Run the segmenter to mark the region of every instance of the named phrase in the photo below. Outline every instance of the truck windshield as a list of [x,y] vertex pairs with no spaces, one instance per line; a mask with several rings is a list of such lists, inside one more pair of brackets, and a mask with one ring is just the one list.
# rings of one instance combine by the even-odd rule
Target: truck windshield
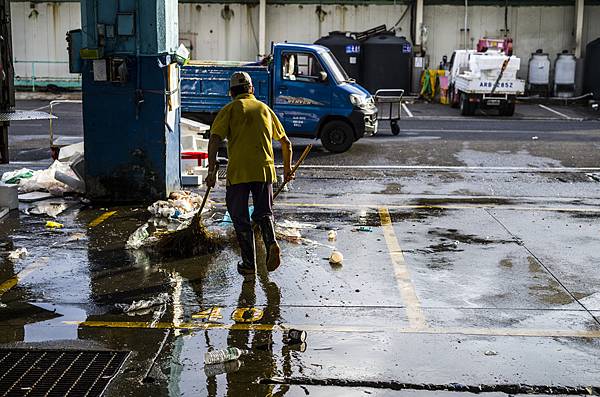
[[322,52],[320,54],[325,64],[326,64],[333,75],[334,80],[338,83],[347,82],[354,82],[347,74],[336,58],[328,51]]

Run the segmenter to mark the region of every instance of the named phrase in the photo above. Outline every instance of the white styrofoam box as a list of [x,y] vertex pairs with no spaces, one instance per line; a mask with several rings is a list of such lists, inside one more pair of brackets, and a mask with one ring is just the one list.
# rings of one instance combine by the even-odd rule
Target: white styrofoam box
[[180,139],[181,145],[181,150],[184,151],[198,151],[198,149],[196,145],[197,141],[196,136],[192,135],[182,135]]
[[180,122],[181,132],[181,136],[188,135],[202,135],[211,128],[209,125],[192,120],[182,117]]
[[181,170],[182,174],[195,174],[195,169],[198,168],[207,167],[208,165],[208,160],[206,159],[199,160],[193,159],[182,159],[181,162]]
[[194,167],[193,172],[194,175],[198,175],[204,177],[202,178],[206,178],[208,174],[208,166],[204,166],[206,167]]
[[11,185],[0,183],[0,207],[8,207],[10,210],[17,209],[19,204],[18,195],[18,185]]
[[197,151],[206,152],[208,152],[208,148],[209,140],[198,137],[196,139],[196,145]]
[[184,186],[197,186],[202,185],[203,177],[200,175],[182,175],[181,178],[181,184]]

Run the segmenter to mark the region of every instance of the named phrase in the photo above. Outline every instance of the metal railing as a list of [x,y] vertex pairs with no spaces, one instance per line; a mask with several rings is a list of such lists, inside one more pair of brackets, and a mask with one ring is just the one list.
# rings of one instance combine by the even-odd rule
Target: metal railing
[[15,59],[14,64],[31,64],[31,70],[30,77],[20,78],[22,77],[15,76],[15,86],[31,86],[32,91],[35,92],[37,86],[43,85],[42,82],[46,85],[51,84],[61,87],[68,88],[81,88],[81,79],[80,74],[73,78],[53,78],[49,77],[39,78],[36,74],[36,65],[43,64],[45,65],[50,64],[54,64],[69,65],[68,61],[33,60],[19,60]]

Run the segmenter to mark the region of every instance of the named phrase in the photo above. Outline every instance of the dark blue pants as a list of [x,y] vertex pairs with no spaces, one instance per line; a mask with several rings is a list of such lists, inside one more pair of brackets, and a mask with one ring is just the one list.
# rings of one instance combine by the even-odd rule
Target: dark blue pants
[[272,216],[273,194],[273,187],[272,183],[260,182],[252,182],[226,186],[226,205],[235,229],[237,233],[251,231],[252,227],[248,209],[249,199],[250,192],[252,195],[254,210],[251,220],[258,221],[266,216]]

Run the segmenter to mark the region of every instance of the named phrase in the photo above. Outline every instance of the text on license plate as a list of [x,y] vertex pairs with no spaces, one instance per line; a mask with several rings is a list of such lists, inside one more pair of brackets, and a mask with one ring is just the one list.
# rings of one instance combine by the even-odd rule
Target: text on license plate
[[500,100],[487,100],[486,104],[489,106],[499,106],[500,104]]

